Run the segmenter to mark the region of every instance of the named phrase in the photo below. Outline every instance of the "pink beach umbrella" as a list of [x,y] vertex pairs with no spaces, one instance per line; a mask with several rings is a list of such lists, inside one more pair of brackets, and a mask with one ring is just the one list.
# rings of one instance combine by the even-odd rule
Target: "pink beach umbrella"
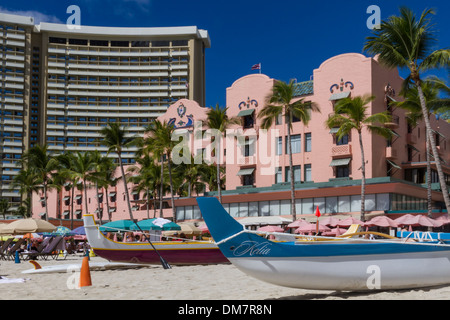
[[268,226],[261,227],[257,229],[257,231],[266,232],[284,232],[284,229],[280,227],[276,226],[272,226],[268,225]]
[[337,225],[337,226],[342,227],[348,227],[354,224],[363,225],[365,224],[360,220],[353,217],[349,217],[345,219],[338,222]]
[[297,220],[287,225],[288,228],[297,228],[303,225],[309,225],[311,224],[307,221],[302,219],[298,219],[300,220]]
[[336,227],[337,225],[341,220],[335,217],[325,217],[319,221],[319,225],[320,224],[327,226]]
[[382,227],[390,227],[394,228],[398,227],[398,223],[392,219],[388,218],[390,217],[382,216],[377,216],[368,221],[364,223],[364,226],[369,227],[375,226]]
[[435,219],[435,220],[443,223],[443,225],[445,225],[450,224],[450,220],[448,216],[448,214],[444,215],[443,215]]
[[399,226],[403,226],[407,225],[411,227],[414,226],[437,227],[441,227],[444,223],[440,221],[435,220],[423,215],[418,215],[406,214],[394,220],[398,223]]
[[209,230],[206,224],[207,223],[203,223],[198,226],[198,228],[203,232],[201,233],[205,233],[209,232]]
[[[316,224],[312,224],[306,225],[306,224],[301,226],[294,231],[294,233],[303,233],[316,232],[317,229]],[[319,222],[318,231],[321,232],[328,232],[332,230],[326,226],[322,225]]]

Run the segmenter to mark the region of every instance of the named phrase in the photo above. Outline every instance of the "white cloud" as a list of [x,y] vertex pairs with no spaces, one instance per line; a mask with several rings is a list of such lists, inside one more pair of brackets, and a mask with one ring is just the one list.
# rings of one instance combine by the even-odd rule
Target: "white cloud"
[[55,16],[51,15],[47,15],[47,14],[32,10],[9,10],[5,8],[1,7],[0,8],[0,13],[12,14],[17,15],[26,16],[30,16],[34,18],[34,24],[38,25],[40,22],[57,23],[63,23],[60,19]]

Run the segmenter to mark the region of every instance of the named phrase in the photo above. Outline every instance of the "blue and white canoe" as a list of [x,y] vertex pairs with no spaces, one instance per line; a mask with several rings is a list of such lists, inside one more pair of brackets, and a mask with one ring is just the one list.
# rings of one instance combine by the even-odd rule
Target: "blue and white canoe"
[[198,205],[211,234],[222,252],[232,264],[245,273],[260,280],[277,285],[295,288],[326,290],[361,291],[377,289],[378,290],[400,289],[426,287],[450,284],[450,245],[435,243],[406,242],[401,240],[381,240],[349,239],[329,241],[306,241],[274,242],[257,235],[254,231],[247,230],[228,214],[216,198],[197,198]]

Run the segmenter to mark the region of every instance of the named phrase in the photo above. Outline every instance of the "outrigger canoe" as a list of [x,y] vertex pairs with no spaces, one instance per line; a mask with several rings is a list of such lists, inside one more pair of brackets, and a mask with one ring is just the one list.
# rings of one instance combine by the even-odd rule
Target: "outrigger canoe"
[[450,246],[443,243],[428,243],[408,242],[398,239],[369,240],[357,238],[341,239],[331,238],[326,241],[270,241],[252,231],[247,230],[228,214],[216,198],[197,198],[199,208],[212,236],[223,253],[233,265],[245,273],[260,280],[277,285],[296,288],[324,290],[362,291],[375,289],[379,290],[400,289],[436,286],[450,284]]
[[[95,222],[93,215],[89,214],[83,216],[87,239],[95,254],[110,261],[128,263],[155,264],[161,264],[161,259],[149,242],[129,242],[128,243],[118,242],[109,239],[100,231],[98,226]],[[229,263],[216,244],[208,241],[191,241],[187,242],[171,241],[160,241],[156,242],[152,242],[159,254],[171,265],[193,265],[197,264],[201,265],[214,264]]]

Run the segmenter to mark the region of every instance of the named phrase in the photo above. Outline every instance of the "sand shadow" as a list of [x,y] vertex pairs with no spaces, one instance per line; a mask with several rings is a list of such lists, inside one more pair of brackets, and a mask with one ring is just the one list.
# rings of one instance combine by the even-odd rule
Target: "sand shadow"
[[286,296],[273,299],[266,299],[269,300],[322,300],[332,297],[330,298],[350,299],[355,298],[368,297],[375,294],[382,293],[388,293],[399,294],[411,292],[419,292],[417,291],[429,292],[430,290],[448,287],[447,285],[442,285],[438,286],[429,287],[421,288],[409,289],[387,290],[382,290],[360,291],[337,291],[320,293],[308,293],[297,295]]

